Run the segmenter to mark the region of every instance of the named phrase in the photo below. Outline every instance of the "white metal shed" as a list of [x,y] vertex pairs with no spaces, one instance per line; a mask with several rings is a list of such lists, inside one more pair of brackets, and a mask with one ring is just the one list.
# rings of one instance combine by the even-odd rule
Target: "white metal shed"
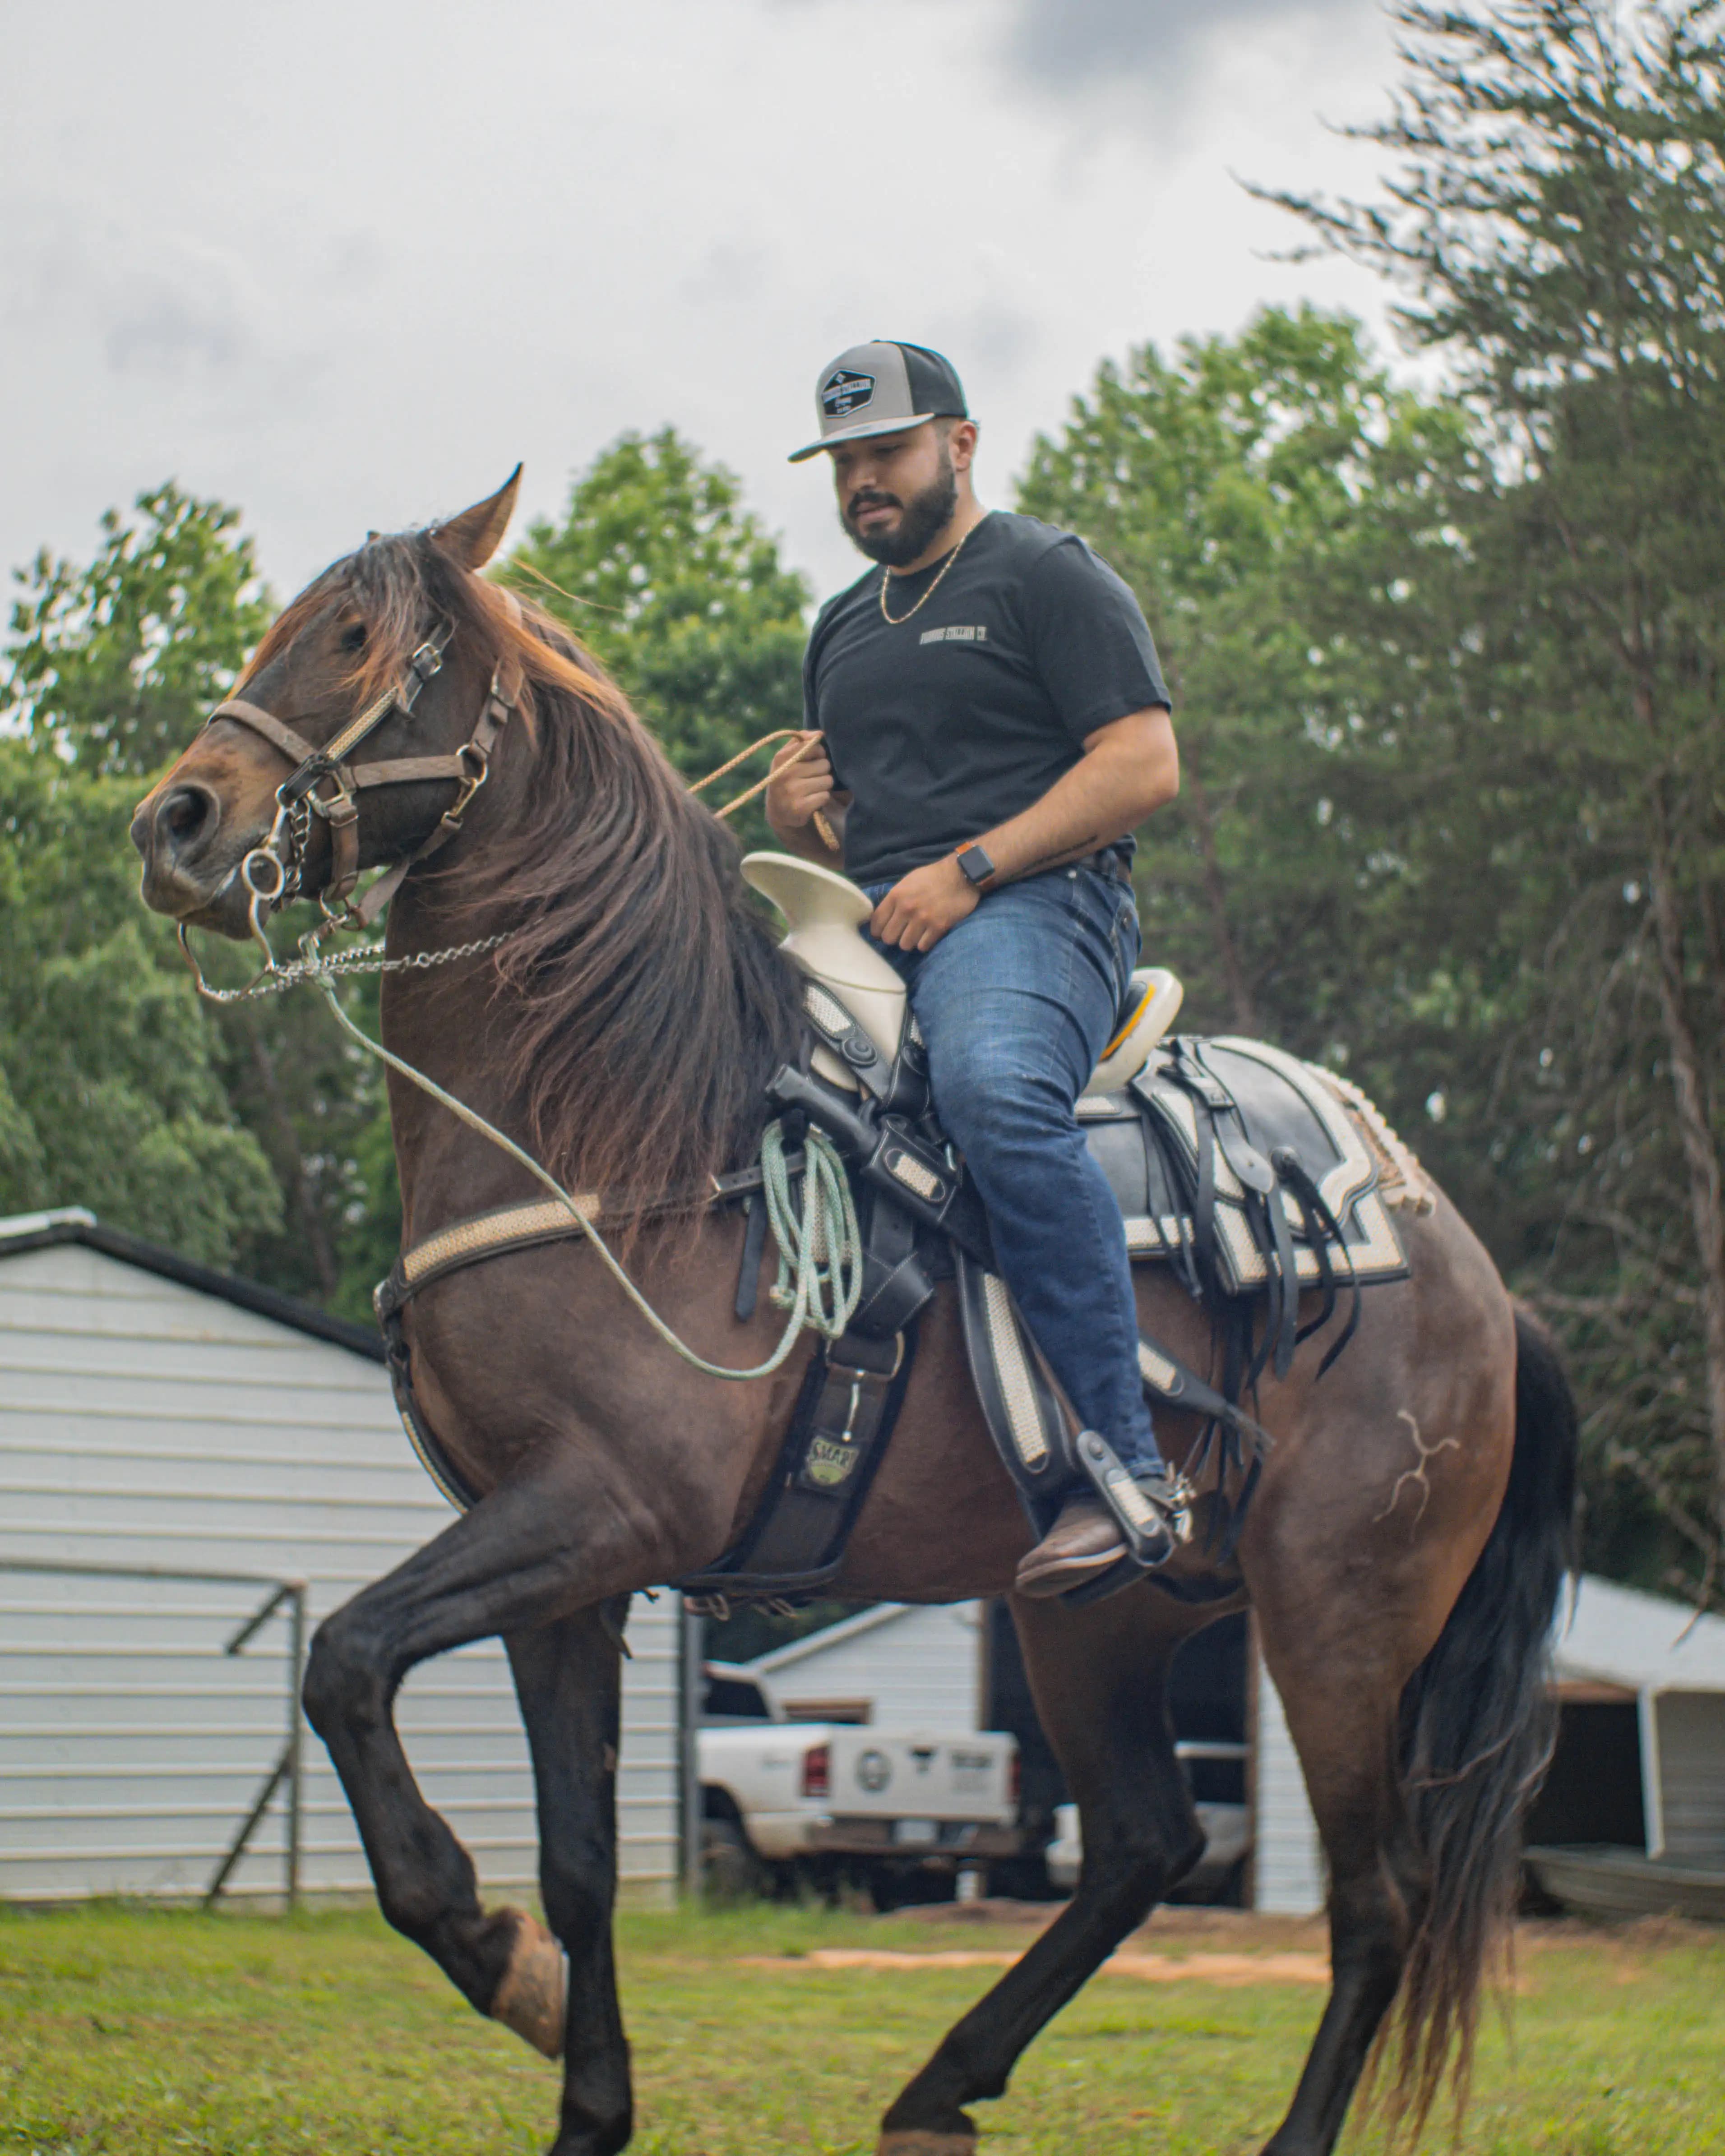
[[[1725,1619],[1697,1615],[1686,1605],[1586,1574],[1563,1602],[1553,1637],[1555,1689],[1563,1719],[1558,1755],[1531,1830],[1535,1840],[1577,1843],[1627,1840],[1629,1834],[1596,1825],[1612,1790],[1626,1781],[1638,1787],[1638,1826],[1647,1856],[1725,1863]],[[1260,1665],[1257,1732],[1256,1907],[1282,1913],[1308,1913],[1322,1907],[1327,1887],[1318,1836],[1278,1697]]]
[[791,1719],[863,1721],[885,1727],[975,1731],[982,1726],[981,1604],[973,1602],[950,1605],[879,1604],[758,1658],[750,1666],[777,1706]]
[[[1558,1699],[1568,1714],[1577,1707],[1634,1704],[1645,1856],[1725,1863],[1725,1620],[1697,1614],[1682,1604],[1589,1576],[1583,1578],[1559,1627],[1556,1646]],[[1564,1764],[1561,1746],[1554,1774]]]
[[[294,1598],[281,1599],[237,1656],[223,1648],[285,1583],[303,1582],[308,1626],[430,1538],[451,1516],[402,1433],[375,1335],[259,1286],[215,1273],[72,1211],[0,1220],[0,1900],[202,1893],[298,1725],[289,1712]],[[530,1887],[537,1866],[531,1773],[502,1647],[492,1640],[438,1660],[411,1676],[399,1706],[403,1735],[430,1801],[449,1818],[490,1888]],[[668,1900],[680,1871],[681,1656],[677,1597],[636,1600],[629,1628],[619,1795],[620,1875],[631,1899]],[[308,1893],[367,1889],[370,1878],[344,1797],[320,1743],[304,1735],[298,1881]],[[280,1787],[228,1891],[280,1892],[288,1809]]]

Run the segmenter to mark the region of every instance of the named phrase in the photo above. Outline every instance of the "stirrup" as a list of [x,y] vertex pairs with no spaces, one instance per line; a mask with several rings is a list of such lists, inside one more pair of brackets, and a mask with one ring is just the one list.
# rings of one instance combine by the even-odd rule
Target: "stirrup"
[[1164,1466],[1160,1472],[1134,1477],[1101,1434],[1087,1429],[1079,1434],[1076,1449],[1080,1466],[1122,1531],[1136,1569],[1145,1572],[1164,1564],[1190,1539],[1194,1492],[1180,1471]]

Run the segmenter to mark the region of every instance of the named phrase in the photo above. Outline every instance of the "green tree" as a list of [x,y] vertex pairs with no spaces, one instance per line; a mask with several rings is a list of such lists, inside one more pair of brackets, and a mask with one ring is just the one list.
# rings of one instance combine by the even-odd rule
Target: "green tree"
[[[803,578],[783,565],[777,542],[742,505],[740,482],[668,428],[649,437],[625,433],[575,479],[562,523],[539,522],[501,573],[566,619],[619,680],[685,778],[703,777],[765,732],[801,725],[801,660],[809,592]],[[739,819],[744,843],[762,842],[763,821]],[[738,774],[737,788],[765,773],[762,763]]]
[[[105,515],[101,543],[88,564],[40,553],[23,572],[0,678],[0,706],[14,735],[4,749],[8,889],[0,1006],[0,1163],[5,1204],[83,1204],[116,1224],[362,1315],[351,1245],[367,1245],[376,1206],[393,1219],[393,1189],[374,1197],[359,1163],[359,1142],[377,1112],[381,1088],[333,1036],[323,1011],[293,997],[218,1011],[198,1003],[166,927],[142,912],[126,825],[141,782],[187,746],[209,706],[229,690],[274,609],[235,509],[187,495],[170,483],[138,497],[136,521]],[[209,962],[223,978],[243,970],[236,954],[212,951]]]
[[1540,762],[1544,792],[1516,907],[1538,991],[1497,1045],[1505,1111],[1493,1142],[1522,1185],[1545,1184],[1541,1294],[1564,1322],[1594,1389],[1594,1491],[1612,1470],[1649,1495],[1712,1580],[1725,1523],[1725,1235],[1719,1086],[1725,1039],[1725,956],[1718,884],[1725,858],[1725,11],[1713,0],[1620,11],[1608,0],[1507,0],[1488,13],[1401,5],[1406,84],[1390,120],[1367,133],[1398,160],[1383,200],[1365,206],[1288,200],[1325,238],[1397,281],[1408,338],[1446,357],[1491,444],[1501,483],[1494,515],[1481,530],[1481,639],[1492,694],[1480,714],[1479,740],[1505,717]]
[[1150,619],[1175,699],[1183,770],[1180,798],[1138,834],[1147,947],[1188,981],[1190,1023],[1209,1029],[1267,1030],[1304,1051],[1358,1064],[1372,1036],[1354,972],[1374,942],[1395,948],[1408,879],[1409,702],[1443,690],[1444,670],[1425,664],[1449,607],[1456,547],[1445,534],[1453,496],[1469,468],[1465,429],[1455,409],[1394,388],[1365,350],[1357,323],[1310,309],[1262,312],[1238,339],[1187,340],[1168,360],[1148,346],[1102,367],[1060,436],[1039,438],[1020,493],[1020,507],[1085,534],[1134,587]]
[[85,565],[41,551],[16,579],[23,588],[11,612],[12,641],[0,678],[0,713],[36,739],[49,737],[92,772],[151,775],[182,749],[203,713],[228,692],[275,609],[256,569],[252,542],[237,532],[239,511],[218,502],[197,500],[170,481],[136,498],[141,522],[128,524],[112,509],[102,518],[103,542],[93,561]]
[[135,785],[68,765],[53,747],[12,738],[0,743],[0,1211],[82,1204],[110,1223],[154,1238],[208,1264],[234,1264],[247,1239],[275,1232],[281,1199],[267,1161],[225,1097],[217,1043],[162,923],[149,921],[138,906],[126,833]]

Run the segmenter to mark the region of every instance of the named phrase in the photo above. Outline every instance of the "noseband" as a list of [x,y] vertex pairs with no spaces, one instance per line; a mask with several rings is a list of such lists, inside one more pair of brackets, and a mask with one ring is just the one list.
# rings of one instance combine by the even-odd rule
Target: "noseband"
[[[208,725],[226,718],[254,732],[295,767],[276,790],[277,814],[269,835],[244,855],[235,870],[249,893],[253,932],[263,943],[262,916],[303,894],[314,815],[326,824],[330,835],[331,870],[317,896],[327,919],[369,929],[410,870],[458,835],[469,806],[488,778],[491,752],[521,694],[522,669],[512,655],[499,658],[479,717],[467,741],[451,754],[406,757],[354,766],[347,759],[393,712],[410,713],[427,682],[441,670],[454,625],[447,623],[413,652],[403,677],[347,723],[325,747],[316,748],[283,720],[244,698],[229,699],[212,712]],[[381,785],[444,781],[455,783],[458,794],[427,838],[374,883],[357,906],[349,902],[359,873],[361,795]]]

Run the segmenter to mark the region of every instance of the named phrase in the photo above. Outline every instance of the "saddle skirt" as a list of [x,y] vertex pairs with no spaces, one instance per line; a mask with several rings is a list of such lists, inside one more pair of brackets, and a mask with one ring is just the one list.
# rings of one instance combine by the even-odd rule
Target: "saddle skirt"
[[[1208,1243],[1213,1245],[1217,1285],[1235,1297],[1264,1290],[1276,1266],[1276,1236],[1262,1215],[1307,1178],[1323,1202],[1315,1218],[1296,1200],[1288,1225],[1295,1277],[1302,1287],[1322,1284],[1325,1261],[1362,1284],[1404,1276],[1406,1260],[1380,1189],[1380,1151],[1373,1140],[1370,1105],[1351,1086],[1344,1096],[1330,1074],[1265,1043],[1227,1036],[1204,1040],[1183,1035],[1158,1046],[1140,1074],[1117,1092],[1081,1098],[1076,1109],[1091,1150],[1108,1178],[1123,1217],[1128,1251],[1135,1262],[1186,1262]],[[1198,1209],[1209,1183],[1209,1222]],[[1303,1174],[1289,1178],[1290,1153]]]

